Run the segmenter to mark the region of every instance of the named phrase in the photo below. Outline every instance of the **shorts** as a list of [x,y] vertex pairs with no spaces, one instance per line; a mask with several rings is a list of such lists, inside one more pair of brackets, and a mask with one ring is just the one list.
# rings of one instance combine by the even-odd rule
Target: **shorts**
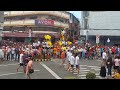
[[74,66],[75,65],[71,65],[72,69]]
[[79,65],[76,65],[76,68],[79,68]]
[[23,66],[23,63],[20,63],[20,66]]

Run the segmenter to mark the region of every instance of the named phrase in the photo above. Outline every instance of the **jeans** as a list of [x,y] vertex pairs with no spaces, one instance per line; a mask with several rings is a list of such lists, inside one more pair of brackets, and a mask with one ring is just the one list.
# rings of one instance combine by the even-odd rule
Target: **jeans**
[[15,60],[19,60],[20,55],[16,53],[15,56]]
[[10,60],[10,53],[7,53],[7,60]]
[[110,67],[108,67],[108,71],[107,75],[111,75],[109,76],[113,75],[111,73],[112,68]]
[[85,59],[85,52],[82,52],[82,59]]
[[14,54],[11,54],[11,60],[14,60]]

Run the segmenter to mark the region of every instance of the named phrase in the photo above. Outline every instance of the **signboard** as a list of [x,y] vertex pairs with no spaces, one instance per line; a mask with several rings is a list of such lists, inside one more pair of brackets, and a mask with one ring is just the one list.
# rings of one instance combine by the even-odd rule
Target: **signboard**
[[54,24],[54,20],[35,20],[35,25],[44,25],[53,26]]
[[96,35],[96,43],[98,44],[99,43],[99,39],[100,39],[99,35]]

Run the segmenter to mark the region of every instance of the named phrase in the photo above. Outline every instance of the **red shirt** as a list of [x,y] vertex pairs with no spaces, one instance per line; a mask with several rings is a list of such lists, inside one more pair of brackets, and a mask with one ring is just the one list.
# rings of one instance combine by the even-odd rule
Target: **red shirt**
[[112,48],[111,51],[115,53],[116,49],[115,51],[115,48]]
[[61,54],[61,59],[65,59],[65,53],[64,50]]

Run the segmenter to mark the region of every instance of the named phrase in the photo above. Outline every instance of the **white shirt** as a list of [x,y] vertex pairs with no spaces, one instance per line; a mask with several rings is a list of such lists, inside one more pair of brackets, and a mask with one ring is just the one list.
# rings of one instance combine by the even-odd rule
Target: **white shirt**
[[39,46],[41,44],[39,40],[38,42]]
[[65,45],[65,41],[62,41],[62,44]]
[[102,58],[105,59],[106,59],[107,54],[104,52],[103,51]]
[[115,62],[115,66],[119,66],[119,62],[120,60],[119,59],[115,59],[114,62]]
[[74,56],[70,56],[70,64],[73,65],[74,65],[75,61],[75,57]]
[[12,54],[16,53],[15,52],[15,48],[12,48],[11,51]]
[[72,53],[70,51],[68,54],[68,60],[69,62],[72,55]]
[[8,47],[7,52],[10,52],[12,50],[9,48]]
[[81,47],[79,51],[82,52],[83,50]]
[[0,49],[0,58],[4,58],[4,53],[2,49]]
[[19,63],[23,63],[23,57],[22,59],[23,55],[24,54],[20,54],[20,56]]
[[69,57],[69,53],[71,53],[67,51],[66,55],[67,53],[67,60]]
[[75,65],[79,65],[79,58],[80,57],[76,56],[75,61]]

